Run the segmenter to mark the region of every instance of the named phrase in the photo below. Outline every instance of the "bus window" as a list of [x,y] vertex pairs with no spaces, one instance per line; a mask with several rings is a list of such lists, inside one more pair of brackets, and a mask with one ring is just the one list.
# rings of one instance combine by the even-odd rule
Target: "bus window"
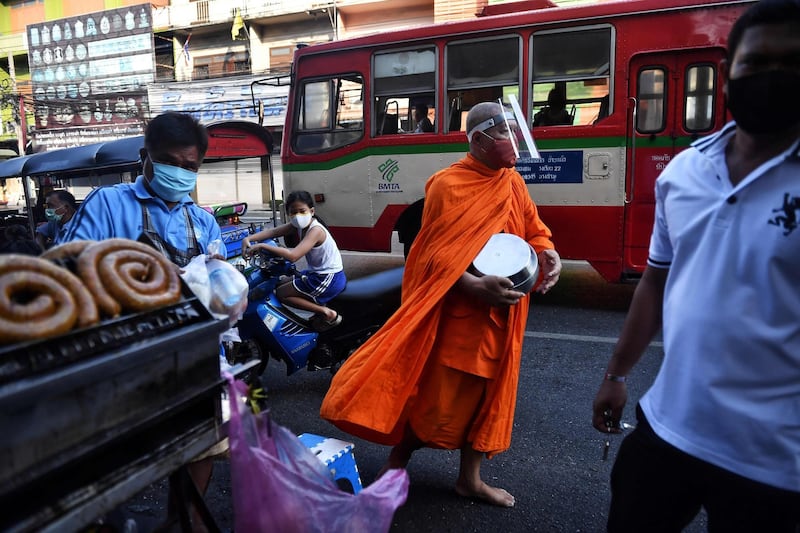
[[295,127],[296,134],[293,140],[293,148],[296,153],[315,153],[332,149],[356,142],[363,136],[363,94],[364,88],[363,79],[359,76],[352,76],[310,81],[302,84],[299,95],[299,112],[297,113]]
[[532,126],[589,125],[609,114],[608,103],[603,108],[609,94],[612,50],[612,36],[610,27],[564,31],[545,31],[535,34],[532,38],[533,71],[532,76],[532,106],[534,117]]
[[639,73],[638,82],[637,100],[638,104],[636,128],[639,133],[657,133],[665,128],[666,94],[665,72],[663,68],[653,68],[645,68]]
[[714,122],[714,98],[716,86],[716,72],[714,66],[707,65],[691,65],[687,67],[685,79],[686,79],[684,110],[684,127],[686,131],[693,132],[709,131],[712,127]]
[[465,131],[466,114],[473,105],[486,101],[496,101],[500,98],[507,99],[509,93],[519,97],[520,71],[520,40],[517,36],[486,39],[478,41],[455,42],[446,47],[447,115],[448,122],[446,131]]
[[435,125],[436,51],[434,46],[426,46],[421,48],[378,53],[373,56],[374,127],[374,136],[402,133],[413,133],[418,126],[414,114],[414,107],[425,105],[428,109],[431,120]]

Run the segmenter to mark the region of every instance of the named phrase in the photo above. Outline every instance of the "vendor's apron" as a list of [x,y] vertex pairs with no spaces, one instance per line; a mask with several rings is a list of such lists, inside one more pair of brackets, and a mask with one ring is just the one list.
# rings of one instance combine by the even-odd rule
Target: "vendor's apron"
[[187,207],[183,205],[183,211],[185,219],[186,239],[189,246],[187,250],[183,251],[178,249],[163,239],[159,233],[155,231],[150,214],[143,202],[140,202],[143,220],[143,235],[150,239],[155,247],[172,262],[180,267],[186,266],[192,258],[202,253],[196,238],[193,224]]
[[[144,203],[140,202],[143,220],[143,235],[147,237],[158,250],[172,262],[180,267],[186,266],[192,258],[202,253],[196,238],[193,224],[187,206],[182,206],[185,219],[186,238],[189,248],[183,252],[167,242],[155,230],[152,223],[152,219]],[[192,463],[223,454],[229,449],[229,441],[227,436],[190,461]],[[223,406],[223,421],[227,422],[229,415],[225,415]],[[222,405],[227,403],[227,399],[223,394]]]

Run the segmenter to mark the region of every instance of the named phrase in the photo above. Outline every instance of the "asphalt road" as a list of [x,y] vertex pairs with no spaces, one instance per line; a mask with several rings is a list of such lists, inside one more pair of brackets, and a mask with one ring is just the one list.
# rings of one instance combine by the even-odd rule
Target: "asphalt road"
[[[506,488],[517,498],[514,509],[503,509],[460,497],[452,489],[458,470],[458,452],[423,449],[416,453],[408,467],[411,483],[407,503],[395,513],[391,532],[604,532],[609,498],[608,478],[621,438],[613,435],[608,460],[602,461],[604,437],[590,426],[590,406],[635,286],[606,284],[586,263],[567,263],[560,284],[547,296],[534,296],[527,326],[511,449],[484,463],[483,476],[488,483]],[[318,417],[318,410],[330,380],[330,373],[301,371],[288,377],[282,364],[271,361],[265,373],[270,410],[275,421],[296,433],[313,433],[355,442],[354,452],[363,484],[370,484],[386,459],[388,448],[348,436]],[[137,520],[139,531],[150,531],[164,515],[166,483],[162,480],[123,506],[122,514]],[[228,462],[220,459],[216,465],[206,500],[222,531],[232,531],[233,510]],[[623,420],[633,424],[633,405],[653,380],[663,354],[660,343],[655,342],[629,379],[630,403]],[[396,265],[401,259],[396,253],[382,255],[348,254],[345,265],[352,277]],[[704,519],[701,515],[686,531],[704,531]]]

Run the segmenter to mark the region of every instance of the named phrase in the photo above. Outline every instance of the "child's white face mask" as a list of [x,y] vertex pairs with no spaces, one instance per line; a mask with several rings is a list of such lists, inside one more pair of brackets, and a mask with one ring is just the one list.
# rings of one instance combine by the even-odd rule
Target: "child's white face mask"
[[290,222],[293,226],[299,229],[304,229],[310,225],[313,215],[311,214],[297,214],[291,217]]

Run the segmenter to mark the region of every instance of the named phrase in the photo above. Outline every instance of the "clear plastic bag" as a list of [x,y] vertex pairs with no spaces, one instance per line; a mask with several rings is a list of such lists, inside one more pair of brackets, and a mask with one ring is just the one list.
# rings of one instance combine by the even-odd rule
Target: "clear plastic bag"
[[389,531],[395,510],[406,501],[409,482],[407,472],[402,469],[390,470],[378,480],[355,495],[340,490],[321,461],[302,444],[296,436],[287,429],[271,421],[266,411],[256,416],[238,399],[246,394],[246,385],[228,376],[230,386],[231,416],[229,427],[234,530],[238,532],[335,533],[351,532],[356,533]]
[[200,302],[217,318],[221,319],[228,318],[230,324],[234,325],[242,316],[247,306],[248,286],[246,277],[232,265],[219,259],[209,259],[206,254],[195,256],[182,270],[181,276]]
[[226,262],[218,259],[212,259],[206,262],[206,267],[208,274],[211,295],[210,306],[212,313],[228,316],[231,325],[235,324],[242,316],[247,306],[248,300],[248,282],[244,275],[233,266]]
[[206,255],[203,254],[193,257],[188,264],[181,268],[181,277],[197,298],[206,308],[210,308],[210,302],[211,298],[209,277],[206,267]]

